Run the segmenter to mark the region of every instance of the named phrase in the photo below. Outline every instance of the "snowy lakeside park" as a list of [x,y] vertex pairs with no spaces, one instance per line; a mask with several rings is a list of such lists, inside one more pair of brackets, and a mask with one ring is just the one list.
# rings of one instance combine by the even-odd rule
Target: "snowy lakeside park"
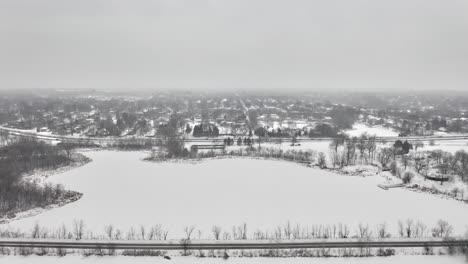
[[317,264],[388,264],[392,263],[407,264],[416,264],[420,263],[429,264],[459,264],[466,263],[466,257],[460,256],[433,256],[417,255],[413,256],[407,255],[401,255],[389,257],[346,258],[231,258],[226,260],[221,258],[206,258],[184,257],[173,257],[172,260],[167,260],[160,257],[125,257],[121,256],[107,257],[84,257],[77,255],[69,255],[64,257],[34,256],[23,257],[21,256],[0,256],[0,263],[19,264],[86,264],[90,263],[97,264],[122,264],[126,263],[141,264],[154,264],[163,263],[186,264],[255,264],[308,264],[312,263]]
[[379,176],[360,177],[339,175],[331,172],[303,166],[290,162],[247,159],[216,159],[193,163],[187,162],[175,162],[155,163],[141,160],[149,154],[142,152],[92,151],[83,153],[94,161],[87,165],[52,176],[47,181],[64,184],[65,188],[83,193],[83,197],[76,202],[29,217],[14,221],[2,226],[30,230],[37,222],[43,227],[54,229],[64,224],[70,227],[75,219],[82,219],[88,231],[98,234],[104,233],[105,227],[111,225],[125,231],[132,227],[161,225],[168,231],[171,239],[182,237],[184,227],[193,226],[202,231],[201,238],[210,238],[212,226],[219,225],[229,232],[232,227],[247,223],[249,232],[259,229],[270,231],[288,222],[304,226],[319,225],[348,224],[354,232],[360,222],[374,227],[385,222],[392,233],[396,235],[397,222],[408,218],[421,221],[429,227],[434,226],[439,219],[447,220],[454,228],[455,234],[460,235],[466,231],[468,215],[468,205],[462,202],[402,189],[382,190],[376,186],[386,180]]
[[[305,137],[303,138],[299,138],[299,144],[292,145],[290,140],[283,139],[280,144],[276,138],[271,138],[270,141],[261,143],[262,147],[278,149],[285,151],[289,150],[322,152],[326,154],[330,153],[330,146],[331,140],[324,139],[308,140],[309,138]],[[395,131],[394,129],[379,125],[372,126],[362,123],[355,123],[351,129],[343,131],[350,137],[359,137],[364,133],[370,136],[398,139],[399,132]],[[422,146],[418,149],[424,151],[439,150],[439,149],[453,154],[460,150],[468,151],[468,139],[458,139],[456,140],[421,140]],[[228,146],[227,151],[233,150],[244,149],[248,146],[244,145],[238,146],[235,142],[234,145]],[[436,133],[435,136],[443,137],[456,136],[460,136],[463,134],[449,133]],[[383,143],[379,141],[378,147],[392,146],[394,144],[394,140],[390,140]],[[185,147],[189,149],[192,145],[200,143],[193,143],[187,142]],[[219,142],[212,141],[211,144],[219,144]],[[408,140],[414,144],[416,140]],[[253,145],[258,147],[258,142]]]
[[[370,126],[362,123],[355,123],[352,128],[344,132],[351,137],[360,137],[364,133],[371,136],[382,137],[398,137],[399,133],[391,128],[385,127],[381,125]],[[468,151],[468,139],[462,139],[458,140],[434,140],[432,146],[430,140],[422,140],[423,146],[422,150],[433,150],[440,149],[447,152],[454,153],[460,150]],[[434,136],[444,137],[457,136],[463,136],[463,134],[455,133],[446,133],[436,132]],[[388,142],[387,145],[391,145],[395,142]],[[323,147],[319,149],[323,150]]]

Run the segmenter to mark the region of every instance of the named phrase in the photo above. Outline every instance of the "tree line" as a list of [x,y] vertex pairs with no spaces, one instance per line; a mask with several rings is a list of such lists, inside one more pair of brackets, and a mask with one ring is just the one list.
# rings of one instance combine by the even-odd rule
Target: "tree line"
[[46,228],[37,223],[27,232],[16,230],[8,227],[0,229],[0,238],[66,239],[85,240],[157,240],[161,241],[171,239],[198,240],[204,239],[217,240],[300,240],[323,239],[373,239],[396,238],[449,238],[453,236],[454,229],[447,221],[440,219],[431,227],[420,221],[409,219],[399,220],[393,231],[386,222],[373,226],[361,223],[354,227],[346,224],[308,225],[293,224],[289,221],[282,225],[277,226],[271,229],[258,229],[251,230],[246,223],[229,227],[224,227],[214,224],[210,230],[202,230],[193,225],[184,226],[177,237],[170,237],[168,229],[159,224],[148,226],[141,225],[136,227],[132,226],[127,230],[120,229],[110,224],[105,226],[101,232],[92,232],[86,229],[86,223],[82,220],[74,220],[71,226],[63,224],[57,228]]
[[38,207],[44,207],[48,205],[58,203],[65,200],[72,199],[80,193],[63,190],[63,186],[48,184],[42,186],[30,181],[23,180],[22,176],[27,173],[38,169],[49,170],[53,170],[71,163],[74,150],[74,146],[67,144],[61,144],[54,146],[32,139],[21,139],[1,148],[0,149],[0,217],[14,217],[17,212],[23,211]]

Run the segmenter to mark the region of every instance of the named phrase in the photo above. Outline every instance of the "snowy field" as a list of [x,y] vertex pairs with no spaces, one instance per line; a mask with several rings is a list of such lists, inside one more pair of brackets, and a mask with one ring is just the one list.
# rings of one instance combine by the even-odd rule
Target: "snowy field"
[[[351,137],[355,136],[358,137],[365,133],[369,135],[374,135],[378,137],[398,137],[398,132],[392,129],[381,126],[373,126],[371,127],[365,124],[361,123],[355,123],[352,129],[345,132]],[[441,140],[437,141],[436,139],[434,146],[430,146],[430,141],[423,141],[424,146],[423,150],[428,150],[441,149],[448,152],[454,153],[459,150],[463,150],[468,151],[468,140]],[[311,142],[311,144],[305,148],[312,148],[317,147],[321,150],[317,150],[326,152],[328,151],[324,151],[325,142]],[[465,134],[455,133],[436,132],[434,135],[439,136],[461,136]],[[321,144],[313,144],[315,143],[323,143]]]
[[457,201],[444,199],[427,194],[417,193],[402,189],[383,190],[375,186],[384,180],[379,176],[365,177],[344,176],[287,162],[244,159],[223,159],[205,161],[200,163],[154,163],[141,161],[147,154],[139,152],[94,151],[84,153],[94,161],[86,165],[51,177],[50,181],[64,184],[66,188],[84,193],[83,197],[77,202],[30,217],[11,222],[11,227],[30,230],[36,222],[43,226],[57,228],[64,224],[70,227],[75,219],[83,219],[87,229],[97,234],[104,234],[104,227],[110,224],[127,232],[131,226],[137,228],[141,225],[150,226],[161,223],[169,232],[169,238],[182,238],[183,227],[193,225],[204,231],[200,238],[211,238],[211,226],[219,225],[230,231],[232,226],[246,222],[251,233],[259,228],[272,230],[277,226],[289,222],[304,225],[346,223],[354,228],[361,222],[374,226],[386,222],[394,233],[398,220],[409,218],[422,221],[431,227],[441,218],[451,222],[457,234],[463,234],[466,230],[468,215],[468,205]]
[[429,142],[424,141],[423,143],[425,144],[424,148],[421,149],[424,150],[433,150],[440,149],[447,152],[454,153],[460,150],[463,150],[468,151],[468,140],[460,140],[442,141],[444,140],[437,141],[436,139],[433,146],[430,146]]
[[373,126],[371,127],[365,124],[361,123],[355,123],[352,129],[345,131],[345,133],[352,137],[356,136],[357,137],[361,136],[363,133],[367,133],[369,135],[380,137],[397,137],[399,133],[393,129],[384,127],[380,125]]
[[[322,152],[328,155],[330,152],[330,145],[331,141],[327,140],[317,141],[300,142],[301,146],[291,146],[291,142],[285,142],[281,144],[275,143],[262,143],[261,146],[264,147],[270,147],[285,150],[308,151],[312,150],[317,152]],[[454,153],[460,150],[468,151],[468,140],[454,140],[448,141],[444,140],[434,141],[434,146],[430,146],[430,141],[423,141],[424,147],[419,150],[431,150],[440,149],[447,152]],[[226,148],[227,151],[239,149],[240,148],[244,149],[247,147],[243,145],[241,146],[234,145]],[[385,145],[389,147],[395,143],[393,142],[387,142]],[[258,143],[253,146],[257,147]],[[185,147],[189,148],[189,144]],[[380,146],[384,146],[382,143]]]
[[85,264],[91,263],[96,264],[125,264],[129,263],[136,264],[156,264],[163,263],[186,264],[280,264],[373,264],[392,264],[396,263],[401,264],[458,264],[467,263],[465,257],[461,256],[405,256],[382,257],[356,258],[232,258],[225,260],[220,258],[216,259],[210,258],[176,257],[171,260],[166,260],[161,257],[87,257],[76,256],[56,257],[48,257],[44,256],[40,257],[32,256],[27,257],[15,256],[0,256],[0,263],[17,264]]
[[[261,147],[266,148],[272,148],[281,149],[284,151],[290,150],[303,151],[310,151],[310,150],[318,152],[323,152],[326,154],[328,154],[330,150],[329,146],[331,141],[327,140],[317,141],[300,142],[300,146],[296,145],[291,147],[291,142],[286,142],[281,143],[269,142],[261,143]],[[245,149],[249,147],[242,145],[240,146],[234,145],[226,147],[226,151],[241,149]],[[254,147],[257,148],[259,144],[254,144]]]

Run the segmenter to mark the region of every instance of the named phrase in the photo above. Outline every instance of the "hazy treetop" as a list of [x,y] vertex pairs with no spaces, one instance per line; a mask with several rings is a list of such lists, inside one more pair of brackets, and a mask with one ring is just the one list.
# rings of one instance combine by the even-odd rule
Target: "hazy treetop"
[[0,0],[0,89],[44,87],[55,88],[195,88],[216,89],[239,88],[282,89],[287,88],[306,89],[411,89],[420,90],[451,89],[462,90],[468,88],[468,1],[464,0],[223,0],[40,0]]

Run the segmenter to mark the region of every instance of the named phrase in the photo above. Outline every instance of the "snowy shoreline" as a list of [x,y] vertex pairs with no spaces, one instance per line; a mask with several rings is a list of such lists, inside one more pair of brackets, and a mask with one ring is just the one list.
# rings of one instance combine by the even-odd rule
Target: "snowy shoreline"
[[72,195],[73,196],[67,199],[63,200],[62,200],[57,203],[51,204],[45,207],[39,207],[31,209],[26,211],[15,213],[15,216],[11,218],[8,217],[0,218],[0,224],[7,224],[13,221],[19,220],[21,219],[35,216],[49,210],[55,209],[63,206],[77,201],[82,198],[83,194],[78,192],[73,191],[69,191]]
[[[64,166],[62,166],[54,170],[34,170],[23,175],[21,180],[30,182],[35,183],[39,185],[44,185],[46,180],[52,176],[83,166],[87,164],[93,160],[84,155],[80,153],[74,153],[72,156],[72,162]],[[37,215],[46,211],[61,207],[70,203],[75,202],[82,198],[83,194],[79,192],[71,190],[67,190],[67,197],[61,200],[56,203],[50,204],[44,207],[38,207],[30,209],[25,211],[17,212],[9,212],[6,216],[0,219],[0,224],[6,224],[10,223],[10,222]],[[14,214],[14,216],[9,215],[8,214]]]
[[455,200],[463,203],[468,204],[468,200],[456,198],[452,196],[448,193],[445,193],[440,191],[415,184],[411,184],[413,185],[406,185],[404,188],[410,191],[412,191],[418,193],[423,193],[431,195],[438,197],[442,199]]
[[[279,158],[270,157],[254,156],[247,155],[243,156],[231,155],[221,155],[212,157],[192,158],[183,159],[179,158],[175,158],[163,160],[152,160],[147,157],[140,160],[145,162],[162,163],[169,163],[194,164],[199,164],[208,161],[214,160],[235,159],[246,159],[255,160],[274,161],[290,163],[296,164],[305,167],[318,169],[345,176],[351,176],[362,177],[371,176],[363,174],[363,172],[367,172],[369,170],[364,170],[359,173],[353,172],[349,170],[345,170],[344,168],[356,167],[354,166],[348,166],[341,169],[339,168],[321,168],[317,165],[310,162],[304,162]],[[377,167],[374,165],[364,165],[362,166]]]
[[71,158],[72,162],[64,166],[62,166],[53,170],[34,170],[23,175],[22,180],[34,182],[39,184],[43,184],[45,180],[46,180],[52,176],[80,167],[92,162],[90,158],[81,153],[74,153]]
[[[262,160],[292,163],[305,167],[318,169],[344,176],[363,177],[370,177],[377,176],[381,177],[385,180],[385,184],[400,184],[401,180],[387,172],[382,170],[377,164],[359,165],[352,165],[341,168],[328,168],[330,167],[321,168],[317,165],[310,162],[304,162],[280,158],[259,156],[253,156],[247,155],[243,156],[233,155],[218,155],[220,156],[208,157],[190,158],[186,159],[180,158],[176,158],[161,160],[150,159],[150,157],[143,158],[142,161],[146,162],[163,163],[175,163],[198,164],[212,160],[235,159],[243,159]],[[416,184],[405,184],[401,188],[412,192],[429,194],[443,199],[449,199],[459,201],[468,204],[468,200],[461,199],[453,197],[448,193]]]

